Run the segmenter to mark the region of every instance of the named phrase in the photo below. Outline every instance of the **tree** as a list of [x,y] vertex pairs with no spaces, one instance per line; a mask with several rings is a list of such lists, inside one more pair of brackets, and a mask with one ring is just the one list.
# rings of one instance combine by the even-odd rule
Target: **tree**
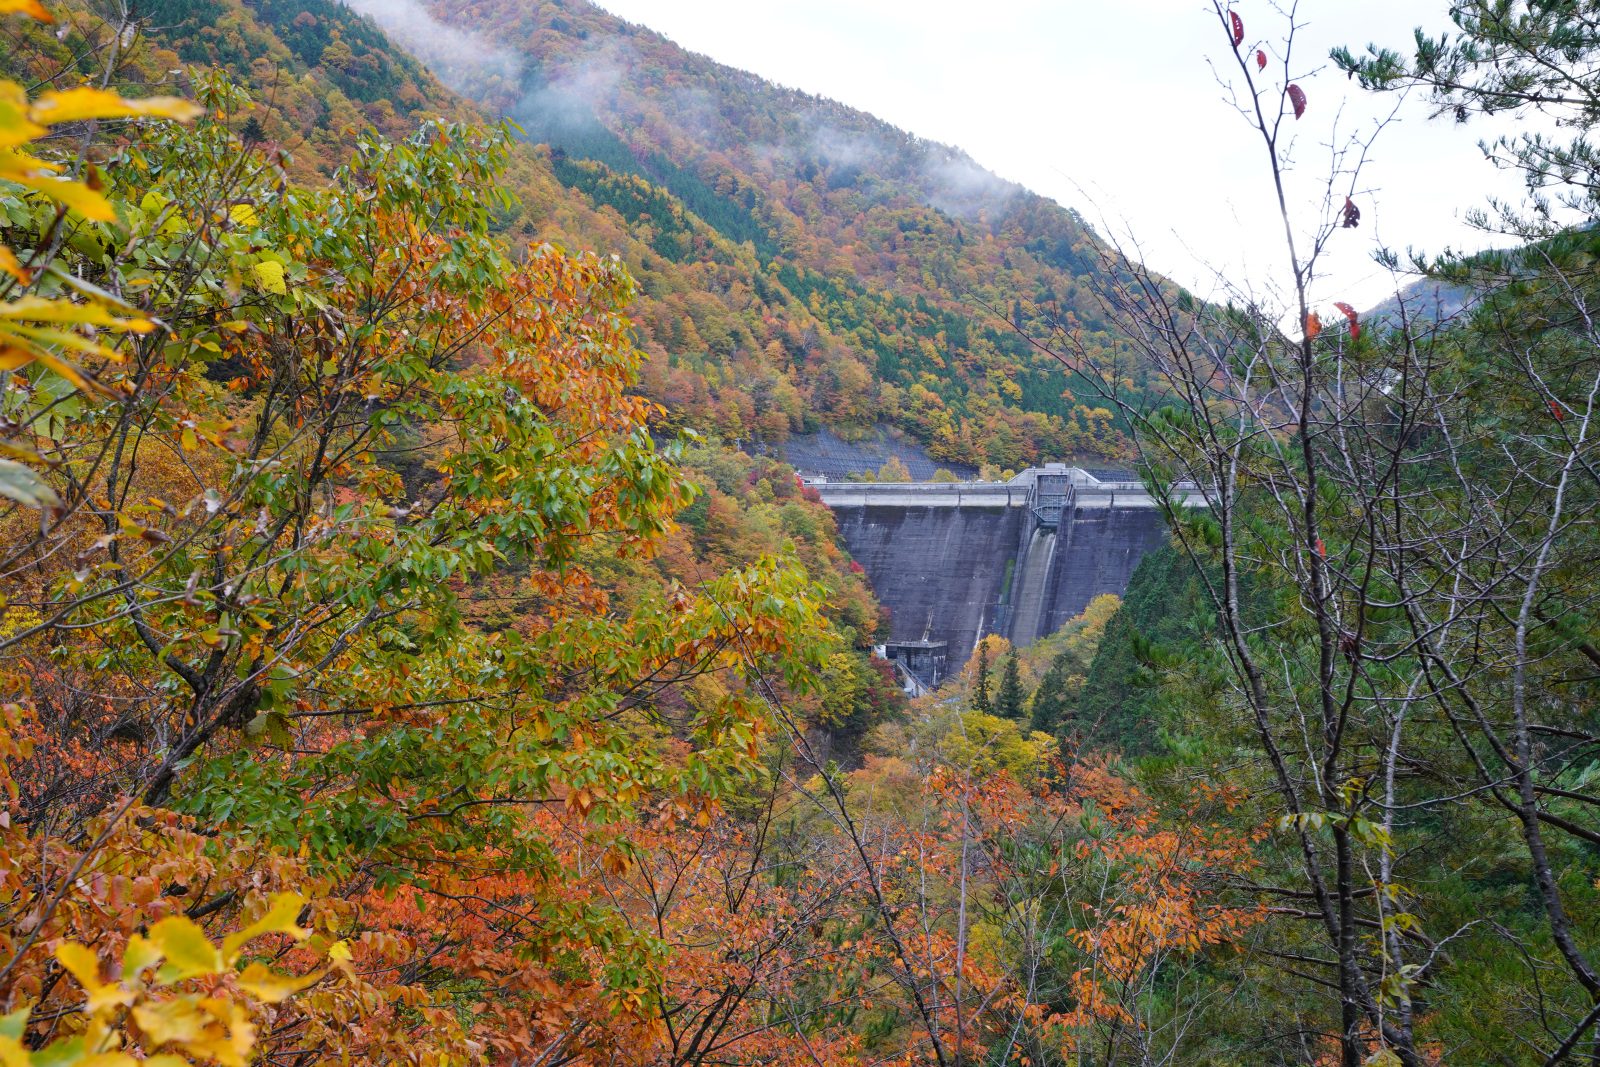
[[1450,16],[1458,32],[1431,38],[1418,29],[1411,59],[1392,49],[1369,46],[1367,54],[1358,57],[1346,46],[1335,47],[1330,54],[1336,65],[1371,90],[1394,91],[1415,85],[1427,93],[1435,114],[1464,124],[1471,116],[1537,112],[1558,115],[1561,127],[1577,131],[1564,143],[1544,134],[1524,133],[1480,145],[1488,159],[1503,169],[1519,170],[1532,197],[1530,216],[1522,217],[1506,204],[1494,220],[1479,212],[1477,222],[1527,238],[1572,232],[1572,224],[1553,213],[1548,191],[1554,190],[1556,205],[1591,219],[1600,214],[1600,155],[1589,138],[1600,116],[1600,32],[1585,6],[1525,0],[1470,0],[1450,4]]
[[[706,824],[755,770],[771,722],[762,685],[806,695],[832,639],[800,567],[767,555],[689,588],[664,583],[617,605],[589,571],[593,561],[649,558],[695,491],[647,433],[650,405],[631,392],[642,360],[624,313],[633,285],[618,261],[541,249],[514,263],[488,230],[508,143],[503,132],[434,124],[400,145],[369,134],[326,190],[286,187],[273,157],[239,144],[226,120],[245,100],[222,78],[197,85],[208,115],[193,132],[145,128],[110,154],[103,195],[53,180],[1,195],[20,247],[6,306],[37,322],[104,323],[96,338],[7,326],[45,346],[12,366],[5,405],[12,509],[0,516],[0,571],[10,607],[0,636],[7,782],[14,806],[3,826],[10,905],[0,933],[0,997],[36,1001],[32,1022],[7,1023],[7,1041],[96,1032],[102,1021],[58,975],[54,945],[78,940],[115,961],[137,947],[136,931],[179,915],[209,937],[262,913],[272,892],[304,891],[314,947],[335,969],[316,994],[278,1007],[259,1054],[371,1059],[404,1044],[421,1063],[484,1047],[454,1000],[485,980],[495,985],[496,1046],[510,1058],[599,1054],[653,1033],[666,933],[636,929],[592,878],[625,871],[651,839],[607,830],[655,825]],[[529,625],[494,633],[467,623],[469,590],[512,568],[521,575]],[[77,197],[78,215],[59,213],[44,197]],[[136,101],[108,115],[160,113]],[[63,282],[51,259],[84,272]],[[164,1040],[145,1024],[146,1052]]]
[[[1254,747],[1283,847],[1275,862],[1294,874],[1255,887],[1299,927],[1269,953],[1322,961],[1312,988],[1330,991],[1329,1022],[1343,1067],[1380,1056],[1412,1066],[1425,1062],[1421,989],[1451,979],[1438,945],[1475,936],[1501,938],[1484,956],[1533,940],[1544,979],[1511,979],[1523,1018],[1559,1016],[1539,1037],[1543,1062],[1566,1059],[1600,1019],[1593,951],[1570,918],[1590,892],[1560,875],[1566,859],[1599,839],[1580,813],[1597,802],[1571,783],[1596,735],[1586,712],[1562,694],[1600,659],[1590,654],[1600,556],[1587,518],[1600,503],[1594,423],[1600,415],[1600,337],[1592,323],[1591,230],[1552,235],[1524,248],[1443,265],[1481,294],[1481,309],[1457,326],[1416,315],[1402,293],[1395,330],[1366,329],[1346,307],[1316,308],[1310,296],[1324,252],[1360,221],[1355,199],[1367,141],[1340,149],[1319,188],[1329,200],[1302,231],[1290,209],[1289,130],[1308,109],[1301,86],[1265,81],[1266,56],[1245,48],[1239,14],[1216,4],[1219,30],[1236,57],[1232,75],[1284,218],[1287,307],[1235,288],[1202,303],[1119,252],[1108,257],[1100,291],[1107,313],[1169,385],[1172,404],[1151,409],[1119,391],[1124,369],[1062,339],[1063,356],[1130,419],[1146,476],[1162,486],[1175,544],[1189,556],[1209,609],[1191,656],[1134,641],[1143,668],[1192,694],[1210,732]],[[1415,890],[1426,823],[1470,797],[1471,819],[1514,828],[1517,853],[1541,905],[1537,926],[1478,933],[1476,914],[1457,899]],[[1186,481],[1205,492],[1206,510],[1186,508],[1176,486]],[[1494,65],[1495,55],[1468,41],[1460,54]],[[1508,17],[1513,5],[1468,6],[1485,17]],[[1282,61],[1291,72],[1293,28]]]
[[1021,681],[1017,650],[1013,648],[1005,658],[1001,682],[994,704],[995,714],[1020,723],[1024,717],[1026,697]]
[[983,714],[990,714],[990,709],[988,649],[986,644],[980,640],[978,650],[978,662],[975,674],[971,703],[973,711]]
[[907,483],[913,481],[910,472],[906,465],[899,457],[891,455],[877,473],[877,481],[885,482]]

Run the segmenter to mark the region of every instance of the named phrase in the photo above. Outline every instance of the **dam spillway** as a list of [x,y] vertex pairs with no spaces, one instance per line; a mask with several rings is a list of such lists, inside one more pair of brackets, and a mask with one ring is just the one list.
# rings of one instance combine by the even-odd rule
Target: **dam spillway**
[[[1166,526],[1159,508],[1139,482],[1105,480],[1080,469],[1063,467],[1034,468],[1005,483],[811,483],[835,514],[841,536],[854,560],[864,569],[878,599],[891,612],[890,644],[946,644],[949,672],[965,663],[981,635],[997,632],[1021,647],[1053,633],[1102,593],[1123,594],[1140,556],[1165,542]],[[1185,503],[1201,503],[1198,492],[1186,491]]]

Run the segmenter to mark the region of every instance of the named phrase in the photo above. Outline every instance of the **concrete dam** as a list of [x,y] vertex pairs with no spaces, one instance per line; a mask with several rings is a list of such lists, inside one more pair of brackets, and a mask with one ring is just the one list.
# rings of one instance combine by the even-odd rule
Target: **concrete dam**
[[[934,687],[965,663],[981,636],[996,632],[1022,647],[1053,633],[1102,593],[1122,594],[1141,555],[1165,542],[1166,526],[1155,502],[1138,482],[1104,480],[1080,468],[1053,465],[1031,469],[1006,483],[810,483],[835,513],[842,536],[853,558],[864,568],[880,602],[890,609],[892,630],[885,653],[898,661],[912,690]],[[1200,503],[1199,494],[1190,491],[1186,502]]]

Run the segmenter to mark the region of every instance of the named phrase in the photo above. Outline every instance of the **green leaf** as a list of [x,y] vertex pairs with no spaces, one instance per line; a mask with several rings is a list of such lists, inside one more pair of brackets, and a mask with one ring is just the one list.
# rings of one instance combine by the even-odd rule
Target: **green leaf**
[[31,1059],[32,1067],[66,1067],[85,1059],[84,1039],[80,1036],[68,1039],[56,1041],[32,1054]]
[[22,464],[10,460],[0,459],[0,494],[36,510],[48,507],[60,507],[62,503],[56,492],[35,472]]

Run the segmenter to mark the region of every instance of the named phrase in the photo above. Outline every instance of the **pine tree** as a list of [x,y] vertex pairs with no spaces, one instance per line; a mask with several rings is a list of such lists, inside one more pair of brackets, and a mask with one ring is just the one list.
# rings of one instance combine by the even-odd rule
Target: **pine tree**
[[1014,648],[1005,659],[1001,683],[995,700],[995,714],[1019,722],[1023,719],[1025,697],[1020,679],[1019,658]]
[[973,710],[985,714],[991,714],[988,677],[989,673],[986,643],[979,641],[979,662],[975,687],[972,702]]

